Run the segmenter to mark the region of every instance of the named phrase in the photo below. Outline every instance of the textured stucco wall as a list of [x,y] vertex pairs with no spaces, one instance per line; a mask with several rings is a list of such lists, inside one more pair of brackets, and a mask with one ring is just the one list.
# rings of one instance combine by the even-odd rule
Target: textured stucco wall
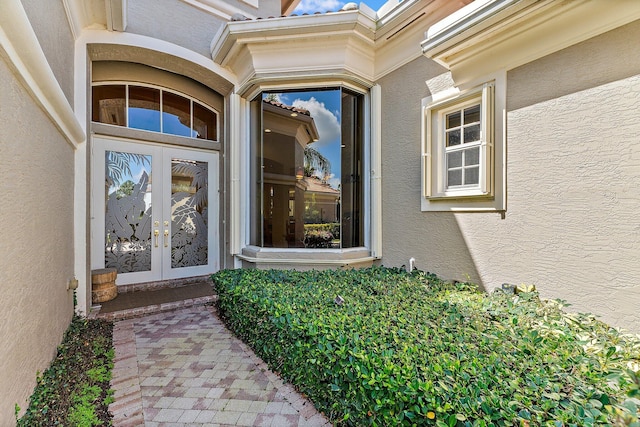
[[220,28],[225,22],[219,18],[208,14],[199,9],[179,0],[138,0],[128,2],[127,17],[128,24],[126,31],[164,40],[192,50],[206,57],[210,57],[210,47],[212,39]]
[[21,0],[23,6],[49,64],[69,103],[73,106],[73,93],[74,41],[64,8],[63,0],[49,0],[45,2],[41,0]]
[[640,58],[637,54],[637,44],[628,41],[640,39],[640,23],[636,22],[548,56],[508,72],[507,164],[508,208],[504,221],[496,214],[452,214],[419,212],[420,175],[419,98],[427,95],[424,82],[434,76],[416,60],[382,80],[383,92],[383,211],[384,265],[401,265],[414,255],[418,267],[448,278],[464,279],[467,274],[490,291],[505,282],[535,284],[543,297],[564,299],[573,305],[568,310],[593,312],[612,325],[640,332],[640,224],[637,211],[640,206],[640,156],[638,110],[640,106]]
[[458,215],[458,219],[485,285],[492,288],[503,282],[535,284],[544,297],[565,299],[572,304],[571,310],[593,312],[609,323],[640,332],[640,222],[637,217],[640,204],[640,156],[638,110],[640,106],[640,59],[637,54],[637,45],[628,40],[640,40],[640,22],[636,22],[510,71],[507,84],[508,102],[508,211],[505,221],[489,221],[483,216]]
[[18,404],[24,409],[36,383],[36,373],[48,368],[73,312],[73,295],[66,288],[68,280],[74,277],[73,228],[73,153],[73,149],[61,135],[13,75],[6,62],[0,58],[0,170],[0,222],[2,229],[0,236],[0,282],[3,286],[0,307],[0,426],[14,425],[14,404]]
[[383,253],[382,264],[389,266],[407,265],[409,258],[415,257],[417,269],[434,272],[446,278],[470,279],[477,282],[479,278],[455,217],[446,213],[421,213],[421,118],[420,109],[421,99],[431,95],[425,82],[447,71],[425,57],[420,57],[380,80],[382,92],[382,159]]

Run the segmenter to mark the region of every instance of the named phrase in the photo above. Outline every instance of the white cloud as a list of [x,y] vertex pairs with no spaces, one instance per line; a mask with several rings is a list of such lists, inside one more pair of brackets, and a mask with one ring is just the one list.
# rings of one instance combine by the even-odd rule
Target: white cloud
[[293,12],[293,13],[297,14],[308,13],[333,11],[337,11],[341,9],[346,2],[337,0],[302,0]]
[[335,189],[339,189],[340,187],[341,182],[340,178],[335,177],[335,175],[333,174],[331,174],[329,179],[327,181],[330,186]]
[[330,111],[326,108],[324,103],[320,102],[312,96],[309,100],[296,99],[292,105],[295,107],[305,109],[309,111],[314,120],[320,136],[319,141],[314,143],[314,147],[321,147],[340,139],[341,133],[340,124],[337,117]]

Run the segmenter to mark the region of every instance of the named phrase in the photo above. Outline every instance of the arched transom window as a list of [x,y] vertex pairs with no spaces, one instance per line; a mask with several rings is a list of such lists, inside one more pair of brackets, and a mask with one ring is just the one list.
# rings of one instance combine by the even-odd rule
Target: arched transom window
[[190,97],[166,89],[148,85],[122,83],[96,84],[92,87],[92,121],[107,124],[186,137],[218,141],[218,113],[210,108]]

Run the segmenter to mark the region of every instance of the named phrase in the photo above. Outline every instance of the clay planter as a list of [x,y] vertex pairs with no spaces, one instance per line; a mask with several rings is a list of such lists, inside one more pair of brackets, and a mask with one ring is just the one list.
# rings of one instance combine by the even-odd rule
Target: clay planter
[[116,268],[106,268],[104,269],[92,270],[92,302],[97,303],[109,301],[115,298],[118,293],[117,288],[115,283],[117,275],[117,271]]

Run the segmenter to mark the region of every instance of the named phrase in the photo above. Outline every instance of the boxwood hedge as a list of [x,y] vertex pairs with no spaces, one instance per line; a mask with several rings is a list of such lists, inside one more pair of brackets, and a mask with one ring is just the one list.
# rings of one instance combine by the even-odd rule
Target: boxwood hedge
[[472,284],[443,282],[432,274],[379,267],[369,269],[301,272],[276,270],[227,270],[216,273],[213,278],[218,295],[218,309],[226,324],[278,373],[305,395],[336,424],[353,425],[519,426],[565,426],[624,425],[639,426],[640,340],[638,336],[625,335],[588,315],[564,313],[562,301],[542,301],[535,292],[511,294],[500,292],[489,294],[478,291]]

